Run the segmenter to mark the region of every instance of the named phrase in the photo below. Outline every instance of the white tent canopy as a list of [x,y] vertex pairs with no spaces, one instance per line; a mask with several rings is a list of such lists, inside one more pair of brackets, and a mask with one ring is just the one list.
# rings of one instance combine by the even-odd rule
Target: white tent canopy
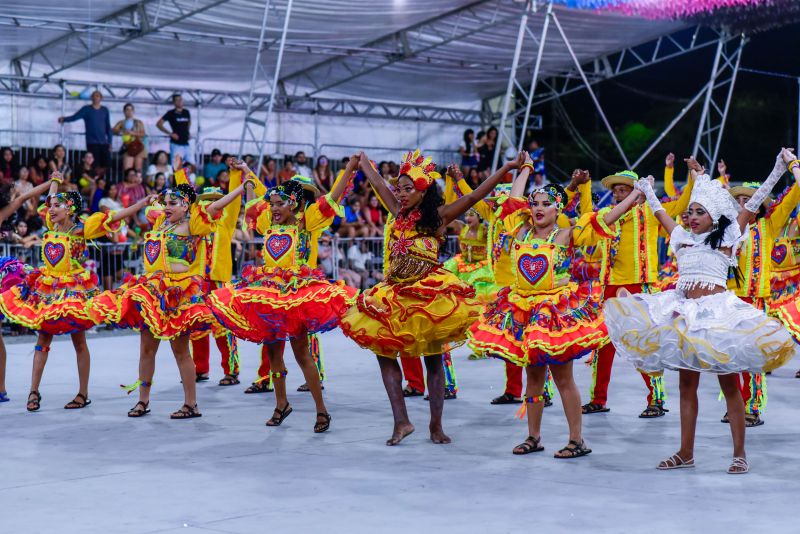
[[[473,106],[482,99],[503,94],[524,2],[509,0],[295,0],[290,18],[281,81],[287,94],[359,98],[454,107]],[[250,0],[80,0],[67,3],[54,0],[14,1],[5,3],[0,20],[0,60],[8,65],[9,73],[103,82],[111,78],[118,82],[240,90],[248,89],[265,2]],[[556,6],[559,17],[581,62],[684,28],[683,23],[654,21]],[[267,49],[261,58],[266,71],[271,74],[277,52],[286,0],[273,0],[267,24]],[[573,64],[563,43],[555,43],[546,50],[541,72],[545,76],[568,70]],[[522,64],[533,64],[534,50],[523,51]],[[542,11],[531,17],[531,28],[541,24]]]

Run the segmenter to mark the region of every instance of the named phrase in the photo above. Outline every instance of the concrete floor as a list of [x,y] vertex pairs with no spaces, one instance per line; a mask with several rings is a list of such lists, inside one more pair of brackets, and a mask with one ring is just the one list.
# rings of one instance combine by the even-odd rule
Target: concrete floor
[[[800,465],[796,460],[799,416],[794,404],[800,381],[793,378],[795,365],[777,371],[770,381],[766,425],[747,433],[752,472],[742,477],[725,474],[731,455],[728,428],[718,421],[724,411],[713,376],[703,377],[695,469],[659,473],[653,466],[678,448],[677,375],[667,375],[670,413],[659,421],[636,418],[644,403],[641,379],[626,362],[617,361],[610,397],[612,412],[585,417],[585,437],[595,453],[573,461],[553,460],[552,453],[566,443],[566,427],[559,401],[544,413],[544,453],[518,457],[509,451],[527,435],[525,424],[513,419],[517,406],[490,406],[488,400],[502,391],[503,371],[498,361],[467,361],[465,348],[455,353],[460,390],[458,400],[446,402],[445,426],[454,444],[434,446],[426,436],[427,404],[420,398],[410,399],[409,408],[418,431],[397,448],[383,445],[391,430],[391,415],[374,358],[335,331],[322,337],[328,372],[326,394],[333,420],[330,433],[313,435],[314,409],[309,394],[290,393],[295,411],[279,429],[263,426],[275,403],[272,395],[244,395],[242,386],[218,387],[219,369],[198,389],[202,419],[170,422],[167,415],[183,403],[177,370],[166,345],[162,345],[153,393],[152,415],[137,421],[124,416],[136,401],[117,388],[136,379],[138,337],[122,336],[92,339],[91,407],[70,413],[61,408],[76,392],[76,370],[68,338],[54,344],[42,387],[42,411],[30,415],[24,408],[33,344],[9,344],[8,387],[12,402],[0,404],[1,443],[0,466],[0,531],[11,533],[112,533],[393,532],[672,532],[737,532],[752,524],[762,532],[796,532],[795,498],[800,492]],[[245,380],[255,375],[258,347],[245,343],[242,350]],[[576,375],[582,393],[586,393],[591,371],[579,364]],[[289,363],[291,392],[302,381],[296,365]]]

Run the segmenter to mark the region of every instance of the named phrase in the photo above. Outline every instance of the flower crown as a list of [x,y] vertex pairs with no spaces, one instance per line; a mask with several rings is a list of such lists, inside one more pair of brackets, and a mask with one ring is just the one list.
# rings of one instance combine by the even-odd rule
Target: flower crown
[[47,197],[46,202],[47,207],[51,206],[53,202],[58,202],[59,204],[63,204],[70,208],[71,212],[76,212],[82,210],[82,200],[79,193],[70,191],[65,193],[59,192]]
[[288,191],[284,184],[281,184],[269,190],[266,195],[265,195],[267,199],[271,196],[275,195],[278,196],[285,201],[289,201],[296,204],[298,200],[296,193]]
[[546,185],[546,186],[535,189],[529,194],[528,199],[529,204],[531,204],[536,194],[543,194],[547,195],[550,201],[555,205],[560,212],[566,205],[566,200],[561,192],[556,187],[551,184]]
[[430,187],[436,179],[441,177],[440,173],[436,172],[436,165],[430,156],[426,157],[421,155],[419,148],[415,151],[406,153],[403,157],[399,172],[399,176],[406,175],[411,179],[415,188],[420,191],[424,191]]
[[159,196],[159,201],[163,204],[167,197],[172,197],[178,200],[187,204],[187,205],[191,204],[193,200],[188,191],[180,188],[165,187],[162,191]]

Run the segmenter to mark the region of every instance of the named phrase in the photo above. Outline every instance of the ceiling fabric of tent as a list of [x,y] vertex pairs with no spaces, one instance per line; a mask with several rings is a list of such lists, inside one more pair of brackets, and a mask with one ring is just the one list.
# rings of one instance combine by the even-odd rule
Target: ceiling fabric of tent
[[[281,78],[288,95],[312,94],[321,97],[342,97],[455,107],[474,106],[482,99],[504,93],[524,2],[509,0],[370,0],[295,0],[291,16]],[[32,64],[30,75],[43,76],[61,65],[75,64],[52,75],[56,78],[102,82],[157,84],[212,89],[245,90],[249,87],[264,1],[244,0],[213,1],[197,0],[196,4],[212,6],[155,32],[128,41],[88,59],[87,49],[75,40],[45,50],[50,64],[40,58]],[[571,0],[557,3],[556,12],[579,60],[584,61],[688,27],[686,22],[670,20],[649,20],[624,13],[589,9],[609,2]],[[75,0],[66,4],[58,0],[5,1],[3,14],[99,24],[105,16],[137,3],[129,1]],[[35,30],[0,24],[0,61],[7,64],[6,72],[14,73],[10,61],[67,33],[64,24],[44,24]],[[544,54],[541,75],[556,74],[574,66],[567,50],[559,38],[549,38]],[[159,23],[181,17],[173,1],[139,0]],[[285,0],[272,0],[279,9],[268,20],[267,43],[279,39]],[[519,74],[521,83],[528,83],[536,52],[531,46],[522,52]],[[84,42],[114,44],[121,37],[93,30],[82,35]],[[261,55],[266,72],[271,74],[277,52],[277,42]],[[529,17],[529,29],[538,36],[544,17],[543,9]],[[205,35],[202,42],[191,41],[196,35]],[[219,36],[217,44],[208,35]]]

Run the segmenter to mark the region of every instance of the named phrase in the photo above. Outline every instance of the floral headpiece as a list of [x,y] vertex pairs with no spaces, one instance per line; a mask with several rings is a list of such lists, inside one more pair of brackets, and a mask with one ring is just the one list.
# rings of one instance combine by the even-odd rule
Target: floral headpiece
[[268,198],[274,195],[279,196],[282,200],[290,202],[297,204],[299,201],[296,191],[291,191],[287,185],[291,182],[287,182],[271,189],[267,192],[266,197]]
[[436,172],[436,165],[430,156],[426,157],[421,155],[419,148],[415,151],[406,153],[403,157],[402,163],[399,170],[399,176],[405,175],[409,177],[418,191],[425,191],[433,184],[435,180],[441,177],[440,173]]
[[535,189],[529,194],[528,199],[529,204],[531,205],[536,194],[543,194],[547,195],[550,201],[556,205],[558,211],[562,211],[566,204],[565,194],[552,184],[548,184],[548,185]]
[[187,187],[165,187],[159,195],[159,201],[164,205],[167,198],[172,198],[187,206],[191,204],[196,199],[196,195],[191,187],[187,185]]
[[82,198],[79,193],[73,191],[69,191],[65,193],[56,193],[47,197],[46,204],[49,208],[53,203],[57,203],[65,205],[74,213],[76,213],[82,210]]

